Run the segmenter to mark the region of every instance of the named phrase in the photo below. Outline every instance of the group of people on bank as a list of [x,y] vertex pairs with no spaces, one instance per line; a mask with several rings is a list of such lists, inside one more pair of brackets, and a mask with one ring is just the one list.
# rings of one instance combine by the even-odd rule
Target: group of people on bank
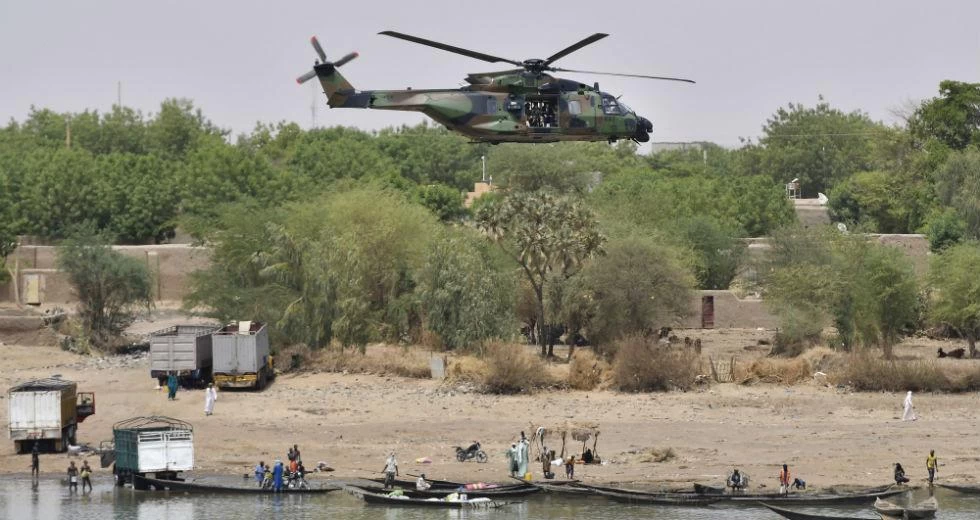
[[260,461],[254,471],[255,478],[257,485],[263,489],[268,489],[274,492],[280,492],[291,483],[302,486],[306,485],[304,476],[306,472],[298,445],[294,444],[287,452],[288,464],[277,458],[271,466],[266,465],[264,461]]

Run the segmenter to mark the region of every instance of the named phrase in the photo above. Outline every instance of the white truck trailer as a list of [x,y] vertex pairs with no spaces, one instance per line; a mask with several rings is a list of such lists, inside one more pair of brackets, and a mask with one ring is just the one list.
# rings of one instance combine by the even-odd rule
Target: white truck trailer
[[150,333],[150,367],[151,377],[157,378],[162,386],[170,373],[177,375],[185,386],[203,386],[212,379],[212,339],[211,334],[220,327],[212,325],[178,325]]
[[273,364],[266,325],[258,322],[241,321],[226,326],[212,334],[214,383],[221,388],[252,388],[261,389],[274,377]]
[[112,452],[112,457],[103,457],[102,464],[104,468],[114,460],[113,472],[118,486],[130,483],[135,489],[147,489],[146,483],[139,477],[147,477],[166,480],[177,480],[180,472],[192,470],[194,463],[193,428],[189,423],[164,416],[134,417],[113,425],[113,439],[110,446],[103,442],[103,452]]
[[23,453],[30,450],[36,442],[40,450],[67,451],[69,444],[76,444],[77,427],[87,416],[95,414],[95,394],[91,392],[77,392],[77,383],[59,378],[49,378],[26,382],[8,389],[9,435],[14,442],[16,453]]

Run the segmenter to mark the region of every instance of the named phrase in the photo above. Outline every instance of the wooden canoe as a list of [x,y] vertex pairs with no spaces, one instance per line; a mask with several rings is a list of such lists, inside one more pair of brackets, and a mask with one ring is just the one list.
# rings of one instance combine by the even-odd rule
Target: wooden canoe
[[617,493],[608,491],[596,490],[595,493],[615,501],[634,504],[643,504],[696,507],[703,507],[719,501],[718,497],[691,496],[677,497],[672,497],[664,495],[650,495],[623,493]]
[[505,502],[499,502],[484,498],[469,499],[465,501],[450,501],[432,498],[428,499],[424,499],[403,497],[395,497],[361,490],[360,492],[354,492],[363,498],[366,503],[374,505],[382,505],[392,507],[421,507],[451,509],[474,508],[474,509],[491,508],[498,508],[508,504]]
[[835,504],[855,504],[870,503],[879,497],[884,498],[906,493],[908,489],[892,489],[884,491],[839,494],[819,493],[810,494],[804,493],[793,493],[785,495],[776,493],[770,494],[724,494],[720,495],[708,494],[666,492],[658,492],[600,486],[593,486],[582,484],[570,484],[570,486],[588,489],[597,494],[609,493],[617,495],[644,497],[654,500],[695,502],[699,499],[708,499],[713,502],[717,501],[734,502],[761,502],[787,504],[812,505]]
[[918,520],[932,518],[935,516],[938,510],[938,503],[935,497],[930,497],[905,509],[905,518],[912,520]]
[[[271,489],[263,489],[254,484],[253,479],[248,481],[254,485],[240,486],[233,486],[214,483],[181,481],[175,480],[165,480],[133,475],[134,481],[144,487],[159,490],[166,490],[174,492],[223,494],[274,494]],[[329,486],[312,486],[306,489],[298,488],[288,488],[284,487],[280,493],[287,494],[320,494],[339,490],[340,488]]]
[[[510,498],[521,497],[542,491],[539,487],[528,485],[516,485],[514,486],[504,486],[493,488],[463,490],[469,497],[476,498]],[[437,489],[431,488],[424,491],[417,490],[413,487],[407,488],[398,487],[405,495],[411,498],[442,498],[452,493],[461,491],[458,489]],[[383,486],[363,486],[354,485],[350,486],[366,492],[381,494],[386,494],[388,490],[384,490]]]
[[778,507],[765,503],[759,503],[762,505],[777,514],[789,520],[872,520],[864,517],[858,517],[836,516],[818,514],[804,513]]
[[936,485],[940,487],[961,493],[968,494],[980,494],[980,485],[951,484],[941,484],[937,483]]
[[878,498],[875,500],[874,507],[875,511],[884,517],[895,518],[904,518],[905,508],[894,503]]

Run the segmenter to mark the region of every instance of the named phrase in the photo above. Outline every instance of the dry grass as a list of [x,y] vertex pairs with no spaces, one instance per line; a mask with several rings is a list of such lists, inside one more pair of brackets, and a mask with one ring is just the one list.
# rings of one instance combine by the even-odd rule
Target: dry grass
[[811,379],[813,371],[811,364],[804,358],[783,359],[779,358],[764,358],[753,361],[747,365],[736,365],[735,381],[745,384],[750,382],[759,381],[774,384],[796,384]]
[[612,386],[618,390],[634,392],[653,391],[665,391],[675,389],[686,390],[692,388],[699,373],[700,357],[687,349],[663,347],[643,337],[633,336],[618,342],[612,368]]
[[369,348],[363,354],[356,351],[341,351],[333,349],[318,352],[308,367],[329,372],[341,372],[399,376],[404,377],[425,379],[431,377],[431,370],[429,364],[429,352],[416,348],[377,345]]
[[554,381],[543,361],[537,356],[529,352],[525,346],[516,344],[496,343],[488,346],[486,358],[486,374],[483,381],[486,391],[493,393],[515,393],[524,392],[554,384]]
[[274,366],[277,371],[285,372],[298,371],[309,368],[313,365],[314,352],[309,347],[304,344],[298,344],[280,348],[274,355]]
[[479,358],[471,356],[455,356],[450,359],[446,371],[446,381],[450,383],[471,383],[482,384],[487,372],[487,363],[483,360]]
[[595,356],[591,350],[582,349],[578,349],[574,354],[568,368],[568,383],[571,388],[579,390],[594,390],[602,381],[603,376],[609,369],[608,364],[604,361]]
[[974,367],[945,371],[936,360],[885,360],[871,353],[863,352],[850,355],[841,369],[831,374],[832,380],[839,384],[849,385],[856,390],[865,391],[923,391],[954,392],[975,390],[980,382],[980,372]]

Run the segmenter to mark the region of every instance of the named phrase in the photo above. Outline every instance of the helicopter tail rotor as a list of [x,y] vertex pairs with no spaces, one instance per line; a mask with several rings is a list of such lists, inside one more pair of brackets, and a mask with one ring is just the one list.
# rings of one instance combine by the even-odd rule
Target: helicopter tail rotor
[[[326,64],[330,64],[336,68],[340,67],[358,57],[360,55],[356,52],[352,52],[332,63],[327,60],[326,54],[319,42],[316,36],[312,36],[310,41],[319,59],[315,61],[315,65]],[[310,70],[297,78],[296,81],[298,84],[302,84],[317,76],[316,70]]]

